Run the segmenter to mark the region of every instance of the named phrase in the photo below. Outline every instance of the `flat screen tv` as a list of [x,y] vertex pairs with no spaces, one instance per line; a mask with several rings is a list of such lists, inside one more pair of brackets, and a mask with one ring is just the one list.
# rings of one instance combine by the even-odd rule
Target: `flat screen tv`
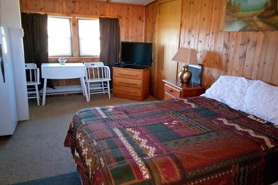
[[121,42],[121,63],[128,65],[141,66],[143,66],[150,67],[152,62],[152,43],[134,42]]

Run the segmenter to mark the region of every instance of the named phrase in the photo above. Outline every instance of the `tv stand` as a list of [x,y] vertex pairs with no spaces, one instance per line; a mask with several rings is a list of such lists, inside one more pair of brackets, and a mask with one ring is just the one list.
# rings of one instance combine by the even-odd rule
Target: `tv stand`
[[141,101],[145,99],[149,96],[149,88],[150,74],[150,70],[149,68],[139,69],[120,67],[113,67],[113,96],[121,98],[131,99]]

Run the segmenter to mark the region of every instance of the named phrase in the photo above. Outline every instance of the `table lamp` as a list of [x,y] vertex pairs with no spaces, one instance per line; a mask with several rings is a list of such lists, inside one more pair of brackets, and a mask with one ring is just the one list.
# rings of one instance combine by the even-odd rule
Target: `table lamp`
[[196,50],[195,49],[187,48],[180,48],[176,54],[173,58],[172,60],[178,62],[184,63],[183,68],[178,74],[178,79],[179,79],[181,83],[186,83],[190,82],[191,77],[191,73],[188,69],[188,66],[189,64],[194,65],[198,65],[197,54]]

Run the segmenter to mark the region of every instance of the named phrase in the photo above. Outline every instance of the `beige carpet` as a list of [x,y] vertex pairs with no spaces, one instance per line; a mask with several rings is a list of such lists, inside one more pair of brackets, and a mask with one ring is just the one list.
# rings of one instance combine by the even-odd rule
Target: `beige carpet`
[[[86,102],[82,95],[78,94],[73,95],[61,96],[48,96],[46,100],[46,105],[38,107],[35,100],[29,100],[30,114],[30,120],[21,122],[20,121],[13,136],[9,137],[0,137],[0,185],[12,184],[22,182],[69,173],[76,171],[72,157],[69,148],[65,148],[63,144],[71,118],[76,111],[83,108],[90,107],[110,105],[130,103],[136,102],[136,101],[111,97],[110,101],[107,96],[101,95],[92,96],[90,102]],[[149,97],[146,101],[156,100],[153,97]]]

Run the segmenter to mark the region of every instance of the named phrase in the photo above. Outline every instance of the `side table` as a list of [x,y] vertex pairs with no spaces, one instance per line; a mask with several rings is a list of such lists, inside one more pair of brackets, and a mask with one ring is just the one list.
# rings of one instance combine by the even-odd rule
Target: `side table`
[[206,89],[205,88],[204,86],[198,84],[188,83],[181,83],[178,81],[170,79],[165,79],[164,81],[163,79],[164,85],[164,99],[183,98],[195,96],[198,96],[204,93]]

